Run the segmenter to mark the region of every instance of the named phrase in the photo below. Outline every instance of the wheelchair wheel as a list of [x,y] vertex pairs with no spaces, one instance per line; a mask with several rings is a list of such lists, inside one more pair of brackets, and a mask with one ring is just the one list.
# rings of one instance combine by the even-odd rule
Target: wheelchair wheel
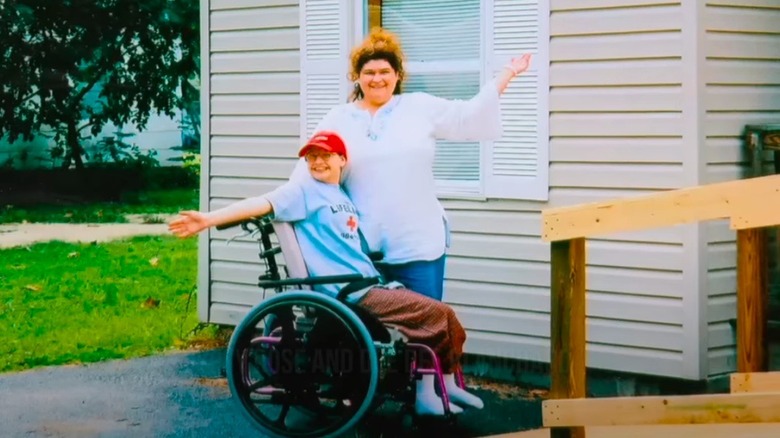
[[330,297],[309,291],[283,292],[255,306],[236,328],[228,346],[226,371],[231,392],[250,421],[262,431],[273,436],[288,437],[332,437],[339,436],[352,429],[370,409],[378,387],[379,369],[377,353],[372,339],[363,323],[346,305]]

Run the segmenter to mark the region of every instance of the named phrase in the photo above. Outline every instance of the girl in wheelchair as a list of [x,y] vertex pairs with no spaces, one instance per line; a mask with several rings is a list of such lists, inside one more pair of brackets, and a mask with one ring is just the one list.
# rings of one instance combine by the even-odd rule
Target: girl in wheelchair
[[[299,157],[305,157],[311,177],[289,182],[273,191],[262,196],[245,199],[211,212],[184,211],[169,224],[169,231],[180,237],[192,236],[208,228],[241,221],[253,217],[272,215],[275,221],[294,223],[295,233],[308,271],[313,276],[327,276],[359,273],[366,277],[381,278],[370,257],[363,251],[358,226],[359,214],[339,184],[342,170],[348,159],[344,142],[337,134],[330,132],[317,132],[299,151]],[[382,323],[396,327],[409,341],[426,345],[434,351],[439,359],[449,400],[449,411],[459,414],[465,408],[483,408],[483,403],[479,398],[458,386],[454,375],[458,369],[466,334],[455,313],[448,305],[405,288],[400,283],[392,283],[370,285],[350,294],[346,299],[371,313]],[[434,376],[426,373],[416,384],[415,412],[419,415],[445,415],[444,404],[436,392]],[[315,285],[315,290],[335,297],[345,284]]]

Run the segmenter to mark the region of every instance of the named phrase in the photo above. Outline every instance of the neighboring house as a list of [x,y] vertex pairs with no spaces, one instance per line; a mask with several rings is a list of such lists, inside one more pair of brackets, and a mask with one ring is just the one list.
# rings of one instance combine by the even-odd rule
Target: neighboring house
[[[110,123],[106,124],[98,135],[92,136],[82,143],[88,156],[94,153],[99,149],[98,142],[105,137],[116,136],[117,131],[133,135],[124,138],[125,143],[138,145],[141,153],[153,150],[157,153],[156,157],[161,166],[180,166],[182,161],[170,159],[182,157],[182,150],[172,149],[182,146],[181,112],[176,110],[174,118],[163,115],[151,114],[145,128],[141,132],[130,123],[120,129]],[[13,143],[9,143],[6,138],[0,139],[0,167],[10,162],[14,168],[23,169],[46,167],[57,167],[62,160],[53,160],[50,152],[55,143],[51,135],[46,135],[50,129],[41,129],[42,133],[38,135],[31,141],[18,140]],[[87,107],[92,102],[97,100],[101,89],[98,83],[85,97]],[[84,130],[81,135],[89,135],[88,130]]]
[[[741,137],[745,123],[780,122],[780,4],[774,0],[458,0],[367,0],[230,0],[201,0],[203,19],[203,104],[204,173],[202,199],[203,208],[216,208],[243,197],[260,194],[285,182],[295,163],[295,151],[329,107],[345,101],[350,85],[346,79],[348,51],[376,21],[399,33],[408,55],[409,90],[424,89],[448,97],[468,97],[512,55],[533,52],[533,69],[516,80],[503,98],[505,137],[496,143],[449,145],[437,158],[436,173],[455,234],[448,261],[445,301],[453,305],[468,331],[467,352],[494,357],[549,362],[550,246],[540,239],[542,209],[741,178],[745,159]],[[736,264],[735,237],[725,220],[609,236],[588,241],[588,367],[697,381],[735,370],[734,332],[728,321],[735,316]],[[257,246],[245,238],[227,245],[232,230],[205,235],[200,246],[200,318],[213,323],[234,324],[262,297],[255,283],[263,268],[257,260]]]

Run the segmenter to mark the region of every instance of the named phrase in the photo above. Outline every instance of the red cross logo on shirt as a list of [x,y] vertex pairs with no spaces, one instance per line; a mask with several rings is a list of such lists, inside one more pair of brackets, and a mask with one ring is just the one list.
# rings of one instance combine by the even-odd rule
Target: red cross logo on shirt
[[353,216],[350,216],[346,224],[350,229],[353,233],[354,232],[357,225],[357,223],[354,218]]

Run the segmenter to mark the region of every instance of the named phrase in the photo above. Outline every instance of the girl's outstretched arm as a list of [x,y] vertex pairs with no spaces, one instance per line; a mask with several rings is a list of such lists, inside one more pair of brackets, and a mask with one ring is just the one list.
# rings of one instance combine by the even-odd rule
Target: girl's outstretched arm
[[190,237],[210,227],[241,221],[252,217],[268,215],[273,212],[272,204],[264,196],[260,196],[246,199],[236,202],[220,209],[209,212],[187,211],[182,211],[179,215],[170,222],[168,227],[169,231],[179,237]]

